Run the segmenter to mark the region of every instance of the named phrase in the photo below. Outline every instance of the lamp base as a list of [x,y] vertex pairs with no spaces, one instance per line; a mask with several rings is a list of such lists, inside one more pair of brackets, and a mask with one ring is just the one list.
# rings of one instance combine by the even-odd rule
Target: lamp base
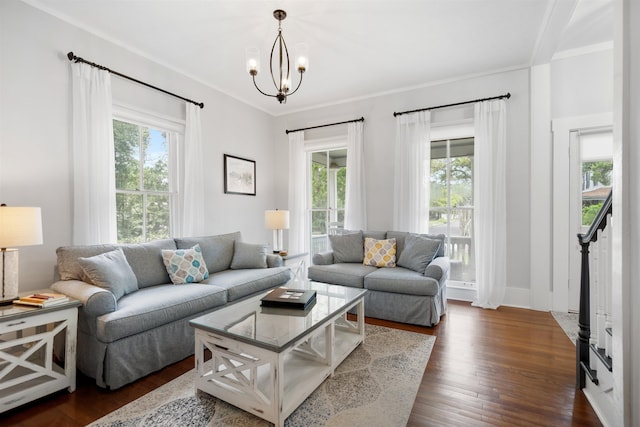
[[18,249],[3,249],[1,252],[0,284],[0,305],[10,304],[13,300],[18,298]]

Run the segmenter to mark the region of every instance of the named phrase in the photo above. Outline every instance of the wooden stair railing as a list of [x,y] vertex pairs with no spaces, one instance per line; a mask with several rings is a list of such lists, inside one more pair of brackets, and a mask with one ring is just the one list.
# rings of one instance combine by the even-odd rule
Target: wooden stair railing
[[[579,331],[576,346],[576,362],[577,388],[584,389],[587,376],[594,384],[598,385],[597,372],[590,367],[590,347],[589,342],[591,334],[590,319],[590,284],[589,261],[589,248],[590,244],[597,241],[598,237],[598,231],[604,230],[607,225],[607,219],[612,213],[612,191],[610,191],[608,196],[586,234],[577,234],[579,243],[581,247],[581,270],[580,291],[579,314],[578,325],[579,323]],[[611,362],[609,358],[609,366],[611,366]]]

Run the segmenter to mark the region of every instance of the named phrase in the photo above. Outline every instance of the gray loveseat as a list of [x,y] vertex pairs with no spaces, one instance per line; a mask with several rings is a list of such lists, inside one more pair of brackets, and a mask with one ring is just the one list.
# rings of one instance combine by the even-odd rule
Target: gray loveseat
[[[446,282],[449,272],[449,259],[444,256],[444,235],[419,235],[405,232],[345,231],[342,235],[329,236],[333,250],[313,255],[313,264],[308,269],[308,278],[314,281],[369,289],[365,296],[365,316],[406,323],[429,326],[436,325],[446,310]],[[365,248],[366,237],[378,242],[391,239],[385,243],[395,242],[395,262],[393,267],[385,268],[368,265]]]
[[[164,239],[140,244],[75,246],[61,247],[57,250],[57,272],[60,280],[50,286],[55,290],[80,300],[83,304],[79,311],[78,326],[77,366],[80,371],[94,379],[99,386],[115,389],[191,355],[194,351],[194,331],[189,325],[189,320],[244,297],[286,283],[290,278],[290,269],[282,265],[282,260],[278,255],[268,254],[265,245],[252,245],[241,242],[240,232],[222,235],[193,238]],[[165,260],[176,254],[189,259],[188,267],[205,278],[186,274],[181,277],[178,267],[170,278]],[[173,284],[172,280],[187,281],[201,278],[200,283]],[[193,249],[197,243],[200,251]]]

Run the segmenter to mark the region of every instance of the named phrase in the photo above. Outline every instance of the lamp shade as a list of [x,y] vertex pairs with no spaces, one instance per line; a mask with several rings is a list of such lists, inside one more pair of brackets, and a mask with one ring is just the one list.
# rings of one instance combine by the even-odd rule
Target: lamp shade
[[0,206],[0,248],[6,248],[20,246],[39,245],[43,243],[42,232],[41,208],[37,207],[16,207]]
[[276,230],[289,229],[289,211],[285,210],[266,210],[265,213],[265,226],[267,229]]

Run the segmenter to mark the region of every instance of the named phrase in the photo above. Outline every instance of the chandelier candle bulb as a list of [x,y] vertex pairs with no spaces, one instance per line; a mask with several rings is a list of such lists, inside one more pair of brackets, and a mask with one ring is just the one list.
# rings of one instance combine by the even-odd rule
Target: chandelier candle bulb
[[301,74],[308,70],[309,66],[309,46],[305,43],[297,43],[294,48],[296,60],[296,65],[297,69]]
[[259,49],[254,47],[246,48],[246,58],[247,72],[253,76],[257,75],[260,70],[260,64],[259,59],[260,53]]

